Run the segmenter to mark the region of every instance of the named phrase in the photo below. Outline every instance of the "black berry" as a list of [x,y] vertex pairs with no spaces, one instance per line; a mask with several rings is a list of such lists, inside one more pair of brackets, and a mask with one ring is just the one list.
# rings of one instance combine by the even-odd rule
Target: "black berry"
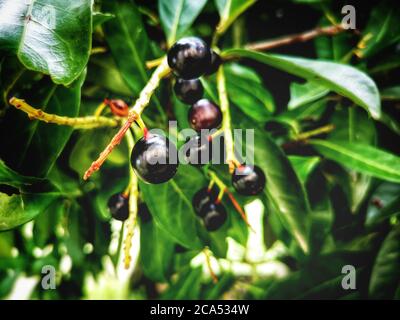
[[112,195],[108,201],[108,208],[111,215],[114,219],[121,221],[125,221],[129,216],[129,204],[128,197],[120,193]]
[[203,218],[204,224],[207,230],[210,231],[214,231],[220,228],[225,222],[227,218],[227,213],[224,206],[223,205],[219,203],[217,204],[213,202],[208,202],[210,203],[205,204],[202,209],[200,214]]
[[203,96],[204,91],[203,86],[200,80],[198,79],[193,79],[187,80],[178,78],[175,83],[174,88],[175,93],[178,99],[187,104],[192,104],[196,102],[202,98]]
[[208,129],[210,130],[219,127],[222,121],[222,114],[220,108],[216,105],[210,101],[206,99],[202,99],[193,104],[189,110],[188,117],[189,122],[191,126],[194,130],[199,131],[202,129]]
[[215,73],[219,70],[218,69],[222,63],[222,60],[220,56],[216,52],[212,50],[211,53],[211,62],[205,73],[205,75],[210,75]]
[[141,202],[138,207],[138,215],[140,218],[142,223],[146,223],[150,221],[152,218],[151,214],[146,204],[147,203]]
[[186,162],[194,166],[199,167],[209,163],[212,158],[212,145],[207,136],[196,135],[192,137],[187,141],[185,145],[186,149],[185,158]]
[[154,184],[164,183],[172,178],[175,174],[178,168],[177,153],[177,149],[167,138],[157,134],[148,134],[147,136],[140,139],[135,145],[132,151],[131,158],[131,163],[135,172],[140,178],[146,182]]
[[215,188],[210,189],[212,190],[208,190],[208,187],[205,187],[196,192],[192,199],[192,205],[194,210],[196,214],[202,217],[201,214],[202,213],[202,208],[206,205],[217,200],[218,194],[218,190]]
[[266,181],[266,178],[263,171],[257,166],[252,166],[244,165],[235,169],[235,170],[232,176],[232,182],[233,186],[238,193],[244,195],[255,195],[260,193],[264,189]]
[[199,38],[193,37],[186,37],[188,38],[183,38],[176,42],[170,49],[168,53],[168,63],[170,67],[177,76],[184,79],[192,79],[200,77],[201,75],[205,73],[211,62],[211,51],[208,45],[204,41]]

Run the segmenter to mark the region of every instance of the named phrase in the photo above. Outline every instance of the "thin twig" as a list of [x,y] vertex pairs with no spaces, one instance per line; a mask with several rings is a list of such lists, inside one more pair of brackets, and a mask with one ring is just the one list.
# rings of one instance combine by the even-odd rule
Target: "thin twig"
[[51,114],[47,113],[40,109],[35,108],[30,105],[23,100],[15,97],[10,99],[9,103],[18,109],[28,114],[28,116],[31,120],[34,119],[49,123],[74,127],[74,128],[87,129],[102,127],[114,127],[118,125],[118,120],[101,116],[72,117],[60,116],[55,114]]
[[227,157],[226,160],[229,166],[230,173],[234,173],[233,172],[236,166],[240,166],[240,162],[236,158],[234,151],[234,144],[232,135],[231,124],[231,120],[229,106],[229,102],[227,93],[224,73],[222,65],[218,70],[217,77],[217,85],[220,103],[221,111],[223,116],[222,121],[222,129],[224,133],[225,145]]
[[219,281],[217,276],[213,270],[211,264],[211,259],[210,255],[209,250],[208,248],[204,248],[203,251],[204,254],[206,259],[205,260],[213,282],[215,285]]
[[249,44],[244,47],[247,49],[252,50],[263,51],[272,49],[278,47],[295,43],[300,42],[305,42],[322,35],[335,35],[346,30],[340,25],[327,26],[329,27],[318,28],[301,33],[295,34],[290,35],[276,39],[254,43]]
[[104,150],[96,161],[95,160],[85,173],[83,179],[86,180],[96,171],[100,168],[108,156],[113,150],[121,141],[127,131],[131,126],[140,116],[146,107],[149,103],[152,95],[159,84],[160,80],[170,73],[170,69],[168,66],[166,58],[162,62],[153,73],[146,85],[142,90],[138,98],[135,103],[131,108],[128,115],[126,121]]
[[[124,241],[124,265],[125,269],[129,269],[132,258],[130,253],[132,245],[132,241],[134,234],[135,228],[137,224],[138,206],[138,182],[137,177],[133,171],[132,167],[129,165],[130,169],[129,196],[129,216],[126,222],[127,224],[126,228],[127,232]],[[134,144],[134,140],[131,132],[129,130],[126,135],[127,142],[129,151],[133,148]]]

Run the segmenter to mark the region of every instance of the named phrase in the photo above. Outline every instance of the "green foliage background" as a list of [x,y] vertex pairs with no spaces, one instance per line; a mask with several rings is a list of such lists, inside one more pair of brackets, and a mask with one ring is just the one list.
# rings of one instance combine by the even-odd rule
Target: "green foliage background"
[[[356,4],[357,32],[348,31],[265,53],[248,50],[246,44],[341,22],[342,1],[165,0],[153,1],[131,1],[47,0],[30,4],[22,0],[0,0],[0,298],[24,297],[35,299],[129,299],[219,299],[400,299],[400,172],[399,123],[400,9],[394,0]],[[229,61],[224,64],[233,128],[255,128],[255,163],[264,170],[268,181],[265,191],[258,199],[235,195],[246,212],[255,232],[249,230],[226,196],[223,201],[229,212],[228,222],[217,232],[207,233],[193,211],[191,201],[193,194],[209,183],[203,171],[183,164],[174,179],[162,185],[139,184],[141,198],[149,207],[153,220],[140,223],[133,244],[137,256],[130,271],[123,271],[118,243],[123,225],[111,219],[106,207],[108,197],[125,189],[129,179],[129,150],[125,141],[114,151],[101,170],[85,183],[81,176],[115,133],[115,129],[80,130],[31,120],[8,104],[9,97],[16,96],[48,112],[71,117],[90,115],[106,96],[135,101],[152,72],[146,68],[146,61],[161,57],[169,46],[182,36],[196,35],[210,41],[216,31],[222,56]],[[178,101],[172,91],[172,78],[161,83],[144,114],[144,120],[149,127],[167,129],[167,119],[178,119],[179,130],[187,127],[187,107]],[[57,270],[57,290],[43,290],[40,283],[43,265],[54,265]],[[352,290],[342,289],[342,267],[355,266],[358,286]],[[215,75],[202,79],[207,97],[218,102]],[[219,283],[213,284],[202,252],[207,246],[213,254],[212,267],[218,275]],[[227,185],[230,179],[226,166],[212,166]],[[43,8],[50,8],[56,19],[43,21]],[[20,291],[18,284],[29,282],[34,284]],[[330,125],[333,130],[318,131]]]

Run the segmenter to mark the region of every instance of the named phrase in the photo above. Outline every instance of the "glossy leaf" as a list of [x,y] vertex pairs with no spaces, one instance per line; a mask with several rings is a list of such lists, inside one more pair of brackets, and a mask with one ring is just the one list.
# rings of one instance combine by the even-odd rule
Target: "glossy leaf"
[[[367,113],[362,109],[353,107],[349,108],[337,105],[335,111],[330,120],[330,123],[334,126],[334,130],[327,135],[327,140],[336,142],[348,142],[366,144],[373,146],[376,146],[377,135],[374,123],[369,117]],[[367,195],[371,184],[372,177],[352,170],[343,170],[343,171],[335,173],[335,177],[339,177],[341,187],[346,191],[352,212],[356,212],[359,206]]]
[[290,100],[288,104],[288,109],[294,109],[300,106],[307,104],[327,95],[329,91],[323,86],[316,84],[312,82],[307,82],[303,84],[299,84],[295,82],[290,85]]
[[265,190],[268,196],[268,200],[272,202],[285,226],[292,235],[298,242],[303,251],[308,251],[306,240],[306,223],[307,215],[309,210],[305,193],[300,181],[287,157],[266,132],[255,123],[240,114],[233,113],[232,118],[235,122],[235,127],[245,129],[254,129],[254,145],[248,146],[249,150],[254,152],[254,163],[262,168],[266,176],[267,182]]
[[398,225],[389,233],[383,242],[375,261],[372,271],[369,286],[369,297],[373,299],[393,299],[399,282],[400,282],[400,229]]
[[383,223],[384,222],[389,220],[392,216],[395,217],[400,214],[400,185],[392,183],[385,182],[378,186],[371,196],[371,199],[368,204],[367,214],[365,224],[368,227],[373,227]]
[[55,83],[67,85],[73,82],[81,74],[87,63],[91,47],[92,19],[92,0],[74,0],[66,2],[62,0],[24,1],[2,0],[0,4],[0,16],[4,17],[0,20],[0,48],[9,50],[17,55],[19,59],[26,68],[50,75]]
[[133,93],[138,94],[141,90],[147,81],[148,77],[145,67],[145,63],[146,57],[149,51],[149,41],[142,23],[141,16],[136,5],[132,1],[124,0],[119,2],[113,1],[109,1],[103,2],[103,10],[112,13],[116,17],[104,23],[103,28],[106,36],[106,40],[110,48],[115,61],[118,66],[122,76]]
[[168,40],[168,44],[171,45],[182,35],[188,30],[196,18],[200,13],[207,2],[207,0],[199,0],[195,1],[187,0],[158,0],[158,7],[161,23]]
[[257,121],[263,122],[270,118],[275,109],[275,106],[273,98],[269,91],[264,88],[261,78],[252,70],[246,67],[236,64],[232,64],[225,68],[226,74],[227,87],[229,99],[247,115]]
[[223,54],[226,56],[237,56],[250,58],[277,68],[319,84],[350,99],[357,104],[365,108],[374,118],[378,119],[381,114],[380,98],[378,90],[374,82],[368,75],[353,67],[344,64],[293,57],[261,53],[253,51],[240,49],[230,49]]
[[201,241],[197,235],[196,225],[198,222],[197,218],[193,210],[191,201],[194,193],[206,184],[201,174],[195,169],[187,165],[180,165],[179,169],[175,177],[171,180],[165,183],[157,185],[149,185],[144,183],[140,183],[140,188],[143,194],[144,199],[149,208],[156,223],[161,228],[180,244],[188,248],[195,249],[202,249]]
[[319,163],[320,159],[319,157],[314,157],[292,156],[288,156],[289,159],[299,178],[302,183],[304,184],[306,183],[309,176]]
[[369,145],[365,145],[357,143],[327,141],[321,140],[311,140],[310,143],[323,155],[329,159],[340,163],[344,166],[353,170],[373,176],[387,181],[400,182],[400,157]]
[[[3,146],[0,151],[0,155],[7,163],[12,168],[25,175],[29,175],[37,177],[45,177],[52,167],[64,148],[72,133],[73,128],[54,124],[50,124],[36,120],[30,121],[26,114],[12,108],[5,118],[6,125],[0,128],[1,135],[0,140]],[[79,114],[81,94],[81,87],[85,77],[85,72],[69,87],[53,85],[41,87],[37,93],[37,101],[28,101],[36,107],[40,107],[43,111],[60,115],[74,117]],[[17,133],[10,137],[7,133],[15,126],[22,128]]]
[[220,22],[217,31],[221,34],[225,32],[228,28],[238,17],[240,15],[247,9],[257,1],[255,0],[214,0],[220,16]]
[[146,276],[154,281],[161,282],[165,282],[167,279],[168,273],[171,266],[175,245],[171,238],[171,236],[162,229],[156,225],[154,221],[150,221],[145,223],[141,223],[140,244],[141,251],[140,256],[141,265]]
[[55,200],[59,197],[59,193],[34,193],[36,194],[27,193],[8,195],[4,193],[0,193],[0,231],[8,230],[14,228],[31,220],[36,216],[41,213]]
[[390,45],[395,43],[400,40],[400,11],[394,1],[383,1],[372,10],[369,21],[363,32],[363,37],[361,40],[362,45],[359,45],[359,49],[357,51],[358,56],[363,57],[369,57]]
[[93,29],[99,26],[105,22],[109,20],[114,18],[114,15],[113,15],[109,13],[97,12],[93,12]]
[[6,165],[1,159],[0,162],[0,184],[3,184],[19,188],[19,187],[31,185],[36,182],[40,182],[42,180],[31,177],[23,176],[22,176],[8,167]]

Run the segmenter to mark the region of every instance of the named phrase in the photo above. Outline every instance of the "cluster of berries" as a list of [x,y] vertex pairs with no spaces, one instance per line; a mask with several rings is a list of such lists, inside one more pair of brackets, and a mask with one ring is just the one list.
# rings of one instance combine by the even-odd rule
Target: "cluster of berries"
[[[188,37],[180,40],[173,45],[168,53],[168,63],[177,78],[174,88],[176,94],[179,99],[184,102],[192,105],[189,110],[188,114],[189,122],[192,128],[198,132],[204,129],[211,130],[220,126],[222,119],[222,114],[220,108],[214,103],[206,99],[202,99],[204,91],[202,84],[199,77],[205,74],[210,74],[216,71],[221,63],[221,59],[218,54],[211,50],[205,42],[198,38],[192,37]],[[174,176],[178,167],[177,149],[167,138],[157,134],[148,134],[143,137],[136,143],[131,155],[131,163],[137,175],[146,182],[156,184],[166,182]],[[188,163],[199,163],[202,161],[191,161],[191,155],[198,156],[205,147],[202,143],[201,135],[195,135],[188,143],[192,146],[189,150]]]
[[[201,129],[217,129],[222,123],[222,113],[219,107],[211,101],[203,98],[204,90],[200,77],[204,75],[210,75],[217,71],[222,61],[219,55],[215,52],[201,39],[194,37],[188,37],[180,40],[173,45],[168,53],[168,64],[177,78],[174,87],[175,93],[179,100],[191,106],[188,112],[188,119],[191,126],[198,134],[189,139],[189,153],[185,155],[189,163],[195,165],[205,163],[201,160],[196,162],[210,144],[205,145],[200,135]],[[147,132],[135,145],[131,154],[131,164],[136,174],[146,182],[154,184],[164,183],[172,178],[176,173],[179,165],[178,152],[175,145],[162,135]],[[204,188],[195,194],[192,203],[195,211],[202,219],[207,230],[212,231],[219,229],[227,219],[227,214],[226,210],[218,198],[218,192],[212,189]],[[243,165],[236,168],[232,175],[232,185],[239,194],[246,195],[257,195],[265,188],[266,179],[262,170],[256,166]],[[128,215],[128,209],[127,198],[122,194],[116,194],[110,200],[109,205],[110,211],[113,217],[120,220],[125,220]],[[121,108],[116,104],[113,111],[123,114]],[[212,141],[208,135],[207,142]],[[209,157],[207,161],[211,159],[210,152],[208,152]]]
[[[223,225],[227,218],[227,213],[225,208],[218,197],[219,192],[214,188],[209,189],[208,187],[204,187],[195,193],[192,199],[192,205],[195,212],[203,221],[204,225],[208,231],[214,231],[218,229]],[[265,186],[266,180],[264,173],[259,167],[243,165],[236,169],[232,175],[232,184],[234,188],[239,194],[247,196],[253,196],[262,192]]]

